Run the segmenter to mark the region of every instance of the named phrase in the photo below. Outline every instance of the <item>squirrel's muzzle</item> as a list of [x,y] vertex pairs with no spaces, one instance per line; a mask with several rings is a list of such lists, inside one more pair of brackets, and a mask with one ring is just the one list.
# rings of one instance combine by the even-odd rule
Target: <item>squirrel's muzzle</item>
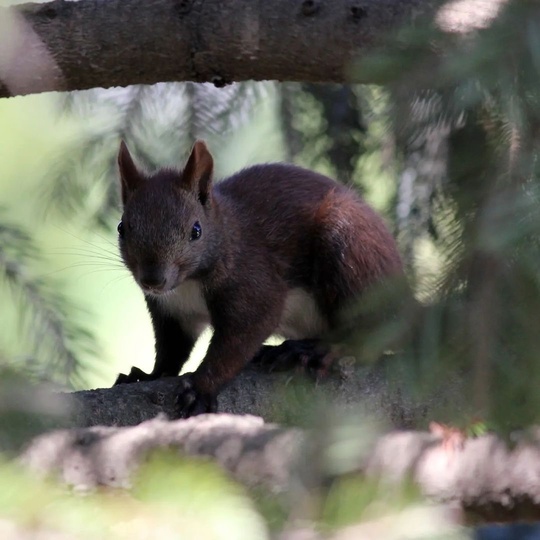
[[167,279],[164,273],[161,269],[155,268],[151,268],[149,269],[145,269],[141,271],[138,280],[141,287],[146,290],[152,292],[159,292],[163,291],[166,287],[167,283]]

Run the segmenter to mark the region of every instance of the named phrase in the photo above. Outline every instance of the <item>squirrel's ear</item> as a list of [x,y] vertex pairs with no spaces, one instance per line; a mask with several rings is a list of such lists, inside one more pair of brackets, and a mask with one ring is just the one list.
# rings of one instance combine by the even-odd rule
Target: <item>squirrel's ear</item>
[[192,192],[196,192],[202,204],[206,204],[209,200],[211,195],[211,188],[213,169],[213,158],[204,141],[197,140],[192,149],[182,175],[182,184]]
[[142,181],[142,177],[135,164],[123,139],[120,144],[120,147],[118,155],[118,161],[121,184],[121,195],[123,204],[125,204],[131,193],[139,186]]

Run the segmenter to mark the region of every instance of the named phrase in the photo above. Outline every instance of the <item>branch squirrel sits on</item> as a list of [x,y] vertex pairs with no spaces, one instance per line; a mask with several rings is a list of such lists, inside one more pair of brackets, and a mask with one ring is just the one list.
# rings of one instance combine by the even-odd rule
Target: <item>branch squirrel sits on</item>
[[[340,312],[370,287],[389,277],[403,274],[402,263],[395,241],[381,217],[352,190],[323,175],[289,164],[276,163],[251,166],[216,184],[212,185],[213,159],[204,141],[196,141],[183,170],[161,169],[150,175],[137,168],[125,143],[121,143],[118,157],[123,213],[118,229],[120,251],[125,264],[143,291],[154,329],[156,354],[154,370],[149,375],[134,366],[129,375],[119,374],[116,384],[178,375],[202,331],[210,324],[214,332],[205,357],[195,372],[180,376],[177,400],[179,418],[215,411],[219,390],[229,382],[257,355],[258,360],[315,354],[321,337],[339,324]],[[287,341],[276,347],[263,346],[264,341],[273,334],[282,335]]]

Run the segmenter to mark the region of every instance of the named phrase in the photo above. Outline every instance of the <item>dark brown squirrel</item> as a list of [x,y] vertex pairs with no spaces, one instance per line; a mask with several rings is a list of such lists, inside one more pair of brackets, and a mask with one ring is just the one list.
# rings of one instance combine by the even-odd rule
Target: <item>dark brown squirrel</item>
[[183,170],[162,169],[149,176],[136,167],[125,143],[121,143],[118,159],[120,173],[123,214],[118,227],[120,252],[126,265],[143,291],[154,329],[156,353],[155,366],[149,375],[134,366],[129,375],[119,374],[116,384],[178,375],[201,332],[210,324],[214,331],[206,355],[196,372],[180,376],[177,402],[180,417],[215,411],[218,391],[240,372],[259,352],[272,348],[261,346],[270,335],[281,334],[289,351],[318,343],[318,338],[338,325],[340,312],[367,289],[385,278],[402,272],[402,263],[395,241],[381,217],[352,190],[323,175],[289,164],[277,163],[251,166],[212,186],[213,158],[204,142],[196,141]]

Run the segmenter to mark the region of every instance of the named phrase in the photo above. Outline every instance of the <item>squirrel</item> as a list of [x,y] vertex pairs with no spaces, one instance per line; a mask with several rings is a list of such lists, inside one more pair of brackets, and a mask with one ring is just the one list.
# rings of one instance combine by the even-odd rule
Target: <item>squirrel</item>
[[195,372],[180,376],[177,400],[179,418],[217,410],[217,395],[255,356],[272,347],[262,345],[268,337],[277,333],[287,339],[285,347],[314,350],[322,335],[339,325],[340,313],[370,287],[389,277],[403,272],[403,264],[395,240],[381,217],[353,190],[321,174],[286,163],[252,165],[213,185],[213,158],[204,141],[196,141],[183,170],[161,169],[151,174],[141,171],[135,164],[126,145],[122,140],[118,156],[123,214],[118,226],[119,248],[123,261],[144,293],[155,336],[155,365],[150,375],[133,366],[129,375],[120,374],[115,384],[157,379],[164,376],[177,376],[201,333],[210,324],[214,330],[206,355]]

